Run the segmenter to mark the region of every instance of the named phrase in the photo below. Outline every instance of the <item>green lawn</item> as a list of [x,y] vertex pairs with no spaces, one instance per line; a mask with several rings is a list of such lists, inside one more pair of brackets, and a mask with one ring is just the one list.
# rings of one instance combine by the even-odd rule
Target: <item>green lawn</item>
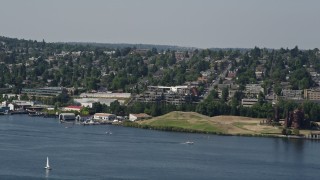
[[201,115],[193,114],[178,112],[173,112],[159,117],[152,119],[154,120],[148,121],[148,120],[141,123],[142,124],[146,124],[150,126],[157,127],[174,127],[186,129],[190,130],[194,130],[213,133],[223,133],[224,131],[216,125],[210,122],[208,118],[204,117]]

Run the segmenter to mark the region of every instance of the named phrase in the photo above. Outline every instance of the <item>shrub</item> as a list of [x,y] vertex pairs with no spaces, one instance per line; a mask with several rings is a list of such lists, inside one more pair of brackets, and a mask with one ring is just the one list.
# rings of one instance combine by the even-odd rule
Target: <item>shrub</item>
[[300,135],[299,129],[294,129],[293,132],[293,134],[298,136],[299,135]]

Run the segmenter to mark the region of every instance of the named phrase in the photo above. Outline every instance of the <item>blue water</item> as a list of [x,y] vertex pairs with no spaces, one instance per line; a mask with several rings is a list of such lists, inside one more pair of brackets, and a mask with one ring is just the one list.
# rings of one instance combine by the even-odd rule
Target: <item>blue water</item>
[[[319,179],[320,167],[320,141],[279,139],[275,138],[247,137],[222,136],[198,134],[191,134],[167,132],[130,128],[109,125],[93,126],[85,126],[66,124],[59,124],[57,119],[34,117],[23,115],[0,116],[0,179],[64,179],[68,180],[89,179],[173,179],[264,179],[268,180],[273,179]],[[48,172],[44,168],[47,156],[49,157],[52,170]],[[193,141],[194,145],[183,144],[188,140]],[[112,132],[111,135],[105,132]]]

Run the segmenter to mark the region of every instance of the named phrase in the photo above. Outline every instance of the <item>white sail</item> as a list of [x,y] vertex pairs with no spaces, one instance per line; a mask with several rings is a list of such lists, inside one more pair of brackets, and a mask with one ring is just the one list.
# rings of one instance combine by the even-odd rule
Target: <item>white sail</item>
[[49,164],[49,158],[47,156],[47,160],[46,164],[45,169],[50,170],[51,170],[51,168]]

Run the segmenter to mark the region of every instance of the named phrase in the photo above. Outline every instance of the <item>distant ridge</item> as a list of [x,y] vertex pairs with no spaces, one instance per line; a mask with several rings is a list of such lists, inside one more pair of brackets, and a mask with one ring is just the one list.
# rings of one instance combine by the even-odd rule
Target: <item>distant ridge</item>
[[[213,47],[209,48],[205,48],[189,47],[174,45],[167,45],[147,44],[142,44],[118,43],[107,43],[87,42],[45,42],[51,44],[61,45],[65,44],[66,45],[87,46],[103,48],[114,49],[121,49],[129,47],[131,48],[144,49],[150,49],[155,48],[159,51],[167,50],[182,51],[192,51],[197,49],[199,50],[208,49],[213,51],[217,51],[221,50],[225,51],[226,50],[238,50],[241,52],[245,52],[254,48],[231,48],[233,47],[227,48]],[[41,43],[41,42],[46,40],[44,39],[41,41],[34,40],[30,39],[19,38],[15,38],[3,36],[0,35],[0,41],[13,41],[30,42],[34,43],[35,42]],[[270,51],[274,49],[272,48],[265,48]]]
[[121,43],[104,43],[86,42],[56,42],[59,43],[73,45],[82,45],[86,46],[87,45],[91,46],[108,48],[113,49],[120,48],[118,49],[129,47],[133,48],[134,47],[140,49],[149,49],[156,48],[156,49],[161,51],[164,50],[192,50],[199,49],[201,48],[191,47],[187,47],[172,45],[165,45],[147,44],[139,44]]

